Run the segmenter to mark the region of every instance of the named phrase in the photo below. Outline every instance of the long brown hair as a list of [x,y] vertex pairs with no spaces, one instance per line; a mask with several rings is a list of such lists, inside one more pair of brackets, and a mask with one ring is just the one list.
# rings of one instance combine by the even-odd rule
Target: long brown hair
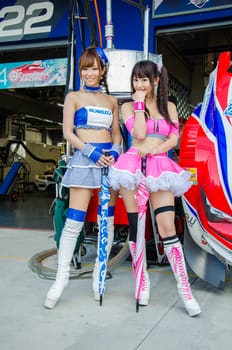
[[90,47],[86,49],[85,49],[81,56],[80,57],[78,63],[79,74],[81,75],[81,72],[84,67],[92,67],[96,58],[97,65],[99,70],[103,70],[105,67],[105,69],[101,77],[100,84],[106,91],[108,95],[109,94],[109,90],[107,80],[107,71],[106,67],[99,56],[95,49],[95,47]]

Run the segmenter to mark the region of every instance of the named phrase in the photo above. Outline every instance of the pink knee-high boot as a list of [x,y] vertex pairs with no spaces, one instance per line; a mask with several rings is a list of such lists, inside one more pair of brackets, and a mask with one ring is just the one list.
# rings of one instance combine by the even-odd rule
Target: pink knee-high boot
[[177,236],[172,236],[164,239],[164,249],[175,277],[179,294],[184,303],[186,309],[190,316],[195,316],[200,314],[201,310],[199,305],[193,296],[191,290],[188,277],[182,246]]
[[[143,306],[147,306],[149,302],[150,294],[150,282],[149,275],[147,270],[146,261],[146,253],[145,255],[145,262],[143,270],[143,276],[141,293],[139,303],[139,305]],[[132,271],[136,270],[135,269],[135,265],[136,249],[136,242],[132,241],[130,241],[128,242],[131,254],[132,260]]]

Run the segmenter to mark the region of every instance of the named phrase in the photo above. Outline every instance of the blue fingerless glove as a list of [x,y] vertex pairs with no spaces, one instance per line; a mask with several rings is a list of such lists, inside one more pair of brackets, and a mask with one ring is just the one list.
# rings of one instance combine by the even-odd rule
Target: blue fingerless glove
[[122,148],[121,146],[117,144],[113,144],[111,150],[109,151],[109,155],[113,156],[115,160],[116,162],[119,156],[122,152]]
[[85,143],[83,148],[81,152],[83,152],[81,153],[91,159],[96,164],[102,155],[102,151],[96,147],[92,145],[89,143]]

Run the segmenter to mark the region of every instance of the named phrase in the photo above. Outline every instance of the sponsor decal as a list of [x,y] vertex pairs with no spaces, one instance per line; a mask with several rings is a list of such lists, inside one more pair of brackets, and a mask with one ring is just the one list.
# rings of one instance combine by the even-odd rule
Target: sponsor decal
[[230,102],[230,103],[226,108],[224,111],[224,115],[227,117],[232,118],[232,102]]
[[190,174],[190,181],[194,182],[193,183],[193,185],[197,185],[198,184],[197,175],[197,168],[186,168],[186,169]]
[[[176,1],[172,0],[153,0],[152,6],[153,6],[152,12],[154,17],[164,17],[177,16],[182,15],[180,16],[186,15],[192,13],[192,14],[202,12],[213,12],[216,10],[224,9],[228,8],[232,8],[232,4],[231,0],[180,0]],[[186,18],[186,22],[192,22],[192,18]],[[198,20],[201,21],[201,15]],[[210,18],[212,16],[209,14]]]
[[107,110],[92,108],[90,108],[89,111],[90,112],[98,114],[102,114],[111,115],[111,111]]
[[49,86],[64,85],[66,84],[67,74],[67,58],[58,58],[60,59],[41,60],[0,64],[0,89],[18,88],[27,87]]
[[197,7],[197,8],[201,8],[205,6],[204,5],[208,2],[210,1],[208,0],[190,0],[188,4],[191,4]]

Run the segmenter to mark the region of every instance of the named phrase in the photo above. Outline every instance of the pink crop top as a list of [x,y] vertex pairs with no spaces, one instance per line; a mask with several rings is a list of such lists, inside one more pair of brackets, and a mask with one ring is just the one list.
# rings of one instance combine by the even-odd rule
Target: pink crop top
[[[167,122],[166,119],[162,118],[158,119],[147,118],[146,123],[146,135],[149,137],[155,137],[160,138],[166,140],[170,134],[174,134],[179,136],[179,125],[178,121],[173,121],[173,124]],[[135,116],[131,115],[126,119],[125,124],[126,127],[129,133],[133,136],[132,134],[135,121]]]

